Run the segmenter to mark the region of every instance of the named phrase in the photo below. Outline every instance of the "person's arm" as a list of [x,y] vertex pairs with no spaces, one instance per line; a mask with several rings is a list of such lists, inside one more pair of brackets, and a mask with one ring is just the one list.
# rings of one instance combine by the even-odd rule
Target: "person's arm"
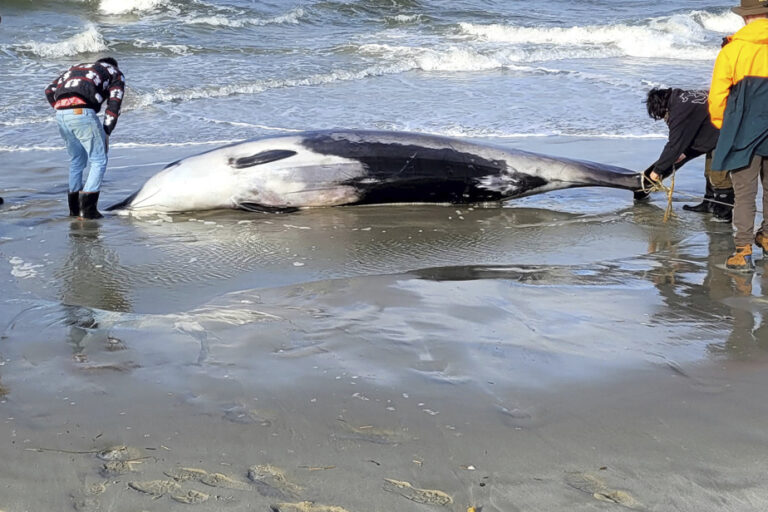
[[61,79],[61,76],[59,76],[46,88],[45,92],[46,98],[52,108],[55,103],[55,93],[58,87],[58,85]]
[[718,129],[722,128],[724,112],[726,107],[727,101],[733,82],[733,67],[730,59],[728,50],[731,46],[729,45],[720,51],[714,66],[711,84],[708,99],[708,104],[709,112],[712,124]]
[[120,113],[122,101],[124,94],[125,83],[123,74],[118,70],[112,77],[108,91],[109,96],[107,102],[104,119],[104,129],[107,136],[110,135],[116,126]]
[[677,95],[672,97],[669,112],[669,134],[668,141],[655,165],[652,171],[664,178],[670,174],[674,166],[680,167],[689,160],[686,153],[690,153],[690,147],[707,115],[706,105],[689,100],[683,103]]

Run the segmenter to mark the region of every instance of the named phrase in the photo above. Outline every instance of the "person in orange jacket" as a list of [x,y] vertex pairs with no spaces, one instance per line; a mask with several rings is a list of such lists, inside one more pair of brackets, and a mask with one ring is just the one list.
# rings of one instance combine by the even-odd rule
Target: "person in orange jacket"
[[[731,10],[743,17],[746,25],[730,38],[730,42],[721,49],[715,64],[708,99],[710,117],[714,126],[720,129],[720,134],[713,158],[712,170],[730,171],[735,195],[733,215],[735,251],[726,261],[726,268],[748,272],[753,270],[752,247],[753,241],[763,249],[764,255],[768,254],[768,175],[768,0],[741,0],[741,5]],[[764,193],[763,206],[764,219],[760,230],[754,234],[758,180],[762,181]]]

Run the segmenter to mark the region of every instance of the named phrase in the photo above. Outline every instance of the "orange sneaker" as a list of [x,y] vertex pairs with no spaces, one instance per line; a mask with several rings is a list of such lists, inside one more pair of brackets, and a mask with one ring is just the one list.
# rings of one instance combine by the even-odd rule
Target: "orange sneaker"
[[760,247],[763,251],[764,255],[768,254],[768,237],[760,230],[756,233],[755,240],[755,244]]
[[752,259],[752,244],[737,246],[735,252],[727,259],[725,264],[727,269],[745,272],[750,272],[754,270],[754,265]]

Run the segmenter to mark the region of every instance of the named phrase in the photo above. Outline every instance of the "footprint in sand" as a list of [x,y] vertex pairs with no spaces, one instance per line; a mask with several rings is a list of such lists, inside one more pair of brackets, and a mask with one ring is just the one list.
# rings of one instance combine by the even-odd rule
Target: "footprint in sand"
[[431,490],[414,488],[410,483],[391,479],[385,479],[385,483],[383,487],[385,491],[396,493],[408,499],[417,503],[433,505],[439,505],[444,506],[452,503],[453,499],[447,494],[438,490]]
[[121,461],[136,460],[142,458],[141,450],[123,445],[117,445],[97,452],[96,455],[99,459],[106,461]]
[[175,501],[186,504],[197,504],[206,502],[209,498],[208,494],[194,490],[188,490],[186,493],[178,495],[172,495],[171,498]]
[[317,505],[311,502],[305,501],[306,502],[290,503],[283,503],[272,505],[270,507],[271,512],[350,512],[341,507],[335,506]]
[[636,509],[640,508],[640,503],[633,497],[625,491],[611,489],[600,479],[590,474],[579,472],[571,472],[566,475],[565,481],[568,486],[580,491],[591,495],[595,500],[618,504],[631,509]]
[[137,491],[157,497],[161,497],[166,494],[177,492],[181,490],[181,486],[173,480],[154,480],[153,481],[133,482],[128,483],[129,487]]
[[275,419],[270,413],[256,409],[250,409],[240,405],[236,405],[225,410],[223,417],[228,421],[240,424],[251,424],[266,427],[271,427]]
[[207,475],[207,471],[201,469],[193,468],[176,468],[169,471],[164,472],[165,475],[179,482],[185,482],[183,481],[193,480],[197,481]]
[[343,433],[333,435],[338,439],[361,441],[384,445],[398,445],[403,443],[412,439],[406,432],[383,429],[368,425],[357,427],[351,425],[345,421],[341,421]]
[[133,466],[142,462],[140,461],[133,461],[129,460],[127,461],[109,461],[104,463],[101,468],[100,471],[101,476],[108,478],[126,474],[134,471]]
[[240,481],[220,473],[210,473],[204,470],[195,468],[177,468],[163,473],[176,481],[182,482],[192,480],[199,482],[212,487],[240,490],[249,490],[252,488],[245,482]]
[[101,503],[96,497],[104,493],[107,489],[107,482],[100,482],[98,483],[93,483],[85,487],[82,492],[71,495],[73,507],[79,512],[97,512],[102,510]]
[[250,487],[247,483],[236,480],[226,475],[219,473],[210,473],[200,480],[201,483],[214,487],[239,490],[250,490]]
[[262,496],[282,499],[297,498],[301,490],[299,486],[288,481],[283,471],[271,465],[254,465],[249,468],[248,477],[254,484],[257,490]]

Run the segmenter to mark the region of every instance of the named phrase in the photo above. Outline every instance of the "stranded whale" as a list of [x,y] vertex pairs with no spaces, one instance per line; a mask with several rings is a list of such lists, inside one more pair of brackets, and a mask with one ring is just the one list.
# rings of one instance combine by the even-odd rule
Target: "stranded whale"
[[229,208],[257,211],[290,211],[298,208],[391,203],[443,203],[456,204],[498,202],[559,189],[590,186],[611,187],[635,191],[641,188],[640,174],[627,169],[591,162],[559,158],[445,137],[401,132],[346,130],[328,130],[261,138],[225,146],[171,163],[151,178],[137,192],[107,210],[126,210],[134,212],[177,212]]

